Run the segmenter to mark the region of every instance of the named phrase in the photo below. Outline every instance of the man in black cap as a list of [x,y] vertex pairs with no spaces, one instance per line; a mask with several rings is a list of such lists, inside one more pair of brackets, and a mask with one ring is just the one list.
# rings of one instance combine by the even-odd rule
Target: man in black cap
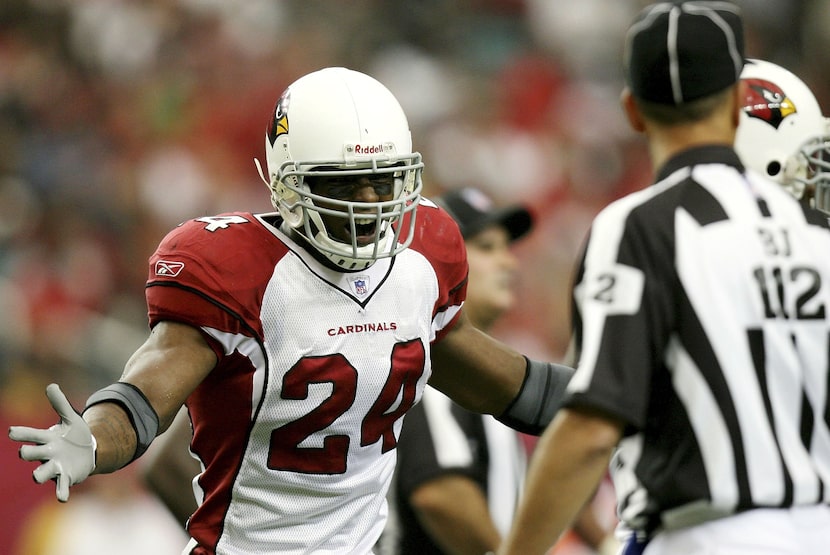
[[532,217],[527,208],[521,205],[499,207],[480,189],[468,187],[451,191],[434,200],[448,212],[458,224],[465,243],[470,267],[465,305],[468,315],[478,328],[487,331],[503,313],[512,307],[515,302],[517,260],[511,248],[513,242],[525,236],[532,228]]
[[614,456],[611,468],[622,526],[628,532],[623,554],[826,554],[830,541],[830,396],[828,385],[830,349],[830,226],[826,215],[799,203],[776,183],[759,174],[747,172],[733,147],[742,105],[738,83],[744,59],[741,17],[730,2],[662,2],[645,8],[629,29],[625,45],[626,86],[621,101],[632,127],[646,136],[657,183],[611,204],[595,218],[574,278],[572,326],[578,365],[563,406],[539,442],[529,470],[525,496],[502,554],[542,555],[585,503]]

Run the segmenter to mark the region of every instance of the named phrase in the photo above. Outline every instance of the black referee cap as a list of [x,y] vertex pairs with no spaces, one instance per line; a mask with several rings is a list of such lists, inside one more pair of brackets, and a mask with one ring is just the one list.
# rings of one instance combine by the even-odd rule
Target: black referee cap
[[653,103],[675,105],[692,101],[721,91],[739,80],[744,61],[744,43],[742,21],[739,8],[733,3],[725,1],[689,1],[659,2],[646,7],[630,27],[625,40],[624,62],[627,83],[634,97]]
[[447,211],[458,224],[463,237],[466,239],[493,225],[500,225],[506,228],[510,236],[511,241],[515,240],[526,234],[532,228],[532,215],[524,206],[518,205],[498,208],[485,193],[471,186],[451,191],[433,199],[436,203]]

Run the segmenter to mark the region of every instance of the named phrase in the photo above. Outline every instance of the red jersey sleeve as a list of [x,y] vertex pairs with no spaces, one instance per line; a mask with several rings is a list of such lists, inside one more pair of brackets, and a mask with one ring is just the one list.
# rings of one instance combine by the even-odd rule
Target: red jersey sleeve
[[148,312],[151,327],[162,320],[172,320],[189,324],[195,327],[208,326],[234,333],[246,331],[261,337],[262,333],[258,311],[264,291],[276,263],[289,250],[252,214],[239,212],[194,219],[182,224],[167,235],[149,260],[149,274],[146,289]]
[[440,340],[455,324],[460,314],[459,309],[466,297],[468,266],[464,241],[457,223],[446,211],[427,199],[422,199],[417,211],[413,241],[409,247],[419,252],[429,260],[437,275],[439,287],[439,295],[433,310],[433,319],[447,318],[447,323],[439,327],[435,340]]

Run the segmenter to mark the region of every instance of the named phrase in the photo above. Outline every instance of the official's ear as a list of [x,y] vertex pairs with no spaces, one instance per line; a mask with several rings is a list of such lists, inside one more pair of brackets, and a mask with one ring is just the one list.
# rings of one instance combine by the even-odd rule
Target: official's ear
[[622,91],[621,96],[621,104],[630,125],[635,131],[641,133],[645,131],[645,124],[641,113],[629,88],[625,87]]

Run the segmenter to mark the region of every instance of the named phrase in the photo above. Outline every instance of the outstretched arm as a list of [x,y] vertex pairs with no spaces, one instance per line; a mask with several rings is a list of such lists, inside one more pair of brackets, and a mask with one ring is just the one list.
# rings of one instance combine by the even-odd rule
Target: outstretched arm
[[[140,390],[158,415],[158,434],[167,429],[188,396],[216,364],[216,356],[199,331],[191,326],[170,322],[162,322],[155,327],[145,343],[135,352],[127,363],[120,381],[131,384]],[[89,423],[98,444],[96,473],[112,472],[131,462],[137,446],[135,431],[127,413],[116,403],[107,402],[92,406],[84,412],[84,417]]]
[[[128,464],[140,453],[139,439],[142,434],[151,435],[146,442],[169,426],[185,399],[216,364],[216,356],[198,330],[183,324],[163,322],[155,327],[146,341],[131,357],[120,380],[119,393],[121,400],[106,400],[89,407],[80,417],[55,384],[47,388],[47,395],[61,422],[46,430],[15,426],[10,428],[9,435],[13,440],[35,444],[21,446],[20,457],[26,460],[44,462],[32,473],[38,484],[54,478],[57,483],[57,496],[60,501],[68,500],[69,486],[79,483],[91,474],[112,472]],[[112,394],[97,392],[90,399],[106,397]]]
[[560,536],[571,524],[580,510],[590,498],[607,469],[611,455],[622,434],[622,423],[599,414],[568,409],[563,409],[542,436],[533,454],[524,491],[524,495],[509,535],[499,552],[500,555],[541,555],[547,552]]
[[474,327],[462,313],[461,318],[447,335],[432,347],[433,372],[429,383],[468,410],[481,413],[492,414],[509,426],[522,432],[539,435],[550,422],[563,401],[567,384],[574,372],[572,368],[552,363],[533,361]]

